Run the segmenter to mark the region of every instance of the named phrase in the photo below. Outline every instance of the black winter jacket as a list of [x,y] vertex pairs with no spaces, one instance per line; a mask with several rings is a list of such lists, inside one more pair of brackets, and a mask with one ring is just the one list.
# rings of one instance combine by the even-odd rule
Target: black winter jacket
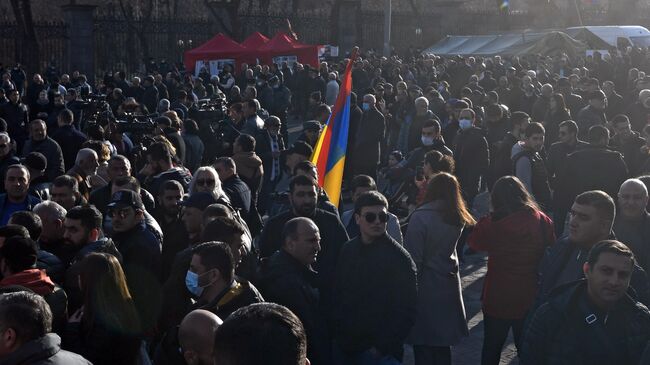
[[23,344],[18,350],[4,357],[0,357],[0,363],[4,365],[91,365],[93,364],[78,354],[61,350],[61,340],[59,336],[53,333],[49,333],[42,337]]
[[646,307],[628,296],[624,296],[615,307],[606,313],[601,313],[589,303],[586,280],[575,282],[557,289],[545,304],[536,311],[525,336],[520,362],[524,365],[551,364],[555,365],[584,364],[596,365],[615,364],[638,364],[646,345],[650,339],[650,313]]

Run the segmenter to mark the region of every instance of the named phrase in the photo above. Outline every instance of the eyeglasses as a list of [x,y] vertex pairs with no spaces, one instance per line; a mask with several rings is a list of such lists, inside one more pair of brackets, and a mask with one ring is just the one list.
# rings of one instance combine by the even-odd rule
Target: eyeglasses
[[131,208],[122,208],[124,209],[115,210],[111,210],[107,213],[110,218],[115,218],[113,217],[117,216],[122,219],[126,219],[131,211]]
[[388,218],[387,213],[385,212],[376,213],[368,212],[363,216],[367,223],[373,223],[378,219],[380,223],[386,223]]
[[215,180],[213,179],[199,179],[196,181],[196,185],[201,186],[210,186],[215,184]]

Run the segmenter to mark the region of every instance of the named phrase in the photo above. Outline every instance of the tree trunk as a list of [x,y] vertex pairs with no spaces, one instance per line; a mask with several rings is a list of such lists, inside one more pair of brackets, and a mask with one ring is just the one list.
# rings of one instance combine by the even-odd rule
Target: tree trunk
[[38,72],[40,56],[38,40],[36,36],[31,8],[31,4],[30,0],[11,0],[12,11],[15,17],[18,30],[17,34],[15,58],[26,66],[27,70],[33,72]]

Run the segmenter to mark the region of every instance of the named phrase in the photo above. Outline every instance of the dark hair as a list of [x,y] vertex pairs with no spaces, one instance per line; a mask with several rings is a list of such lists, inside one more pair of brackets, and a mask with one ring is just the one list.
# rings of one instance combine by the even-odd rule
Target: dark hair
[[18,211],[11,214],[10,220],[12,224],[16,224],[25,227],[29,233],[29,237],[34,240],[37,240],[40,236],[42,229],[42,221],[40,217],[36,214],[30,211]]
[[227,206],[219,203],[215,203],[208,206],[203,212],[202,217],[204,221],[209,218],[223,217],[232,218],[233,213],[231,209]]
[[491,202],[493,209],[492,216],[493,220],[498,220],[518,211],[525,210],[536,212],[540,210],[534,199],[519,179],[514,176],[503,176],[496,181],[492,189],[491,196]]
[[590,270],[593,270],[601,254],[606,253],[611,253],[617,255],[624,256],[629,258],[633,267],[635,263],[635,257],[632,251],[626,245],[619,241],[615,240],[604,240],[599,242],[591,248],[588,255],[587,262],[590,266]]
[[596,190],[584,192],[576,197],[574,202],[577,204],[590,206],[595,208],[601,219],[611,222],[613,221],[616,213],[616,206],[613,199],[604,191]]
[[184,189],[183,187],[178,181],[174,180],[167,180],[162,183],[160,188],[159,189],[158,194],[160,195],[164,194],[165,191],[169,190],[181,192],[182,195],[184,193]]
[[533,122],[529,124],[528,125],[525,130],[524,135],[527,138],[529,138],[536,134],[544,134],[545,130],[542,124],[538,122]]
[[485,115],[491,117],[498,117],[500,120],[503,116],[503,110],[500,105],[496,104],[489,104],[485,109]]
[[140,194],[141,185],[140,187],[140,182],[135,177],[131,176],[122,176],[120,177],[119,177],[113,181],[113,186],[118,187],[126,187],[131,188],[133,189],[128,189]]
[[7,128],[8,128],[6,120],[2,118],[0,118],[0,132],[7,132]]
[[377,186],[376,183],[373,178],[367,175],[358,175],[354,176],[351,182],[350,189],[353,193],[356,189],[361,188],[368,188],[372,190],[377,190]]
[[0,250],[0,257],[2,257],[12,273],[16,273],[33,268],[35,267],[37,260],[37,246],[34,240],[27,237],[14,236],[7,238]]
[[241,103],[233,103],[229,108],[233,110],[239,114],[242,113],[243,109],[243,104]]
[[110,157],[110,150],[108,145],[99,140],[87,140],[80,146],[83,148],[89,148],[96,152],[98,156],[98,161],[107,161]]
[[555,93],[550,97],[552,98],[556,101],[558,109],[558,111],[567,111],[567,109],[564,97],[561,93]]
[[435,131],[435,133],[439,133],[441,130],[441,126],[438,120],[433,119],[429,119],[423,122],[422,129],[426,128],[430,128],[433,127]]
[[628,123],[630,122],[629,117],[623,114],[619,114],[615,116],[614,117],[611,121],[612,126],[616,126],[617,124],[624,123]]
[[231,157],[220,157],[215,160],[214,164],[221,164],[228,169],[235,169],[236,167],[236,165],[234,161]]
[[68,125],[72,124],[74,120],[74,116],[73,112],[69,109],[65,109],[61,110],[58,115],[58,119],[59,118],[67,125]]
[[448,173],[441,172],[432,177],[428,184],[425,199],[426,203],[438,200],[443,202],[443,209],[442,213],[444,222],[450,225],[457,226],[474,225],[475,221],[468,209],[464,200],[461,195],[460,186],[456,177]]
[[250,135],[246,134],[242,134],[237,137],[237,142],[241,148],[243,152],[251,152],[255,150],[256,145],[256,141],[254,137]]
[[396,161],[400,162],[402,161],[404,157],[401,151],[397,150],[396,150],[389,153],[389,156],[393,156],[394,157]]
[[428,164],[431,168],[434,173],[445,172],[453,174],[455,169],[455,163],[454,159],[450,156],[444,155],[441,152],[434,150],[427,152],[424,156],[424,164]]
[[61,175],[54,179],[55,180],[51,183],[53,187],[67,187],[71,189],[75,192],[79,192],[79,190],[78,181],[73,177],[69,175]]
[[81,206],[76,206],[71,209],[67,211],[66,218],[76,220],[80,220],[81,224],[88,232],[93,229],[102,230],[103,219],[102,214],[94,205],[90,205],[86,204]]
[[303,324],[295,314],[285,307],[274,303],[257,303],[239,309],[231,314],[216,331],[215,339],[214,354],[215,363],[221,364],[246,365],[301,365],[305,363],[307,348],[307,340]]
[[510,119],[513,126],[516,125],[520,125],[524,123],[524,122],[528,122],[530,121],[530,117],[527,113],[520,111],[516,111],[514,112],[513,112]]
[[200,257],[201,264],[209,270],[212,269],[218,269],[226,282],[230,282],[233,278],[235,265],[232,252],[228,244],[221,242],[212,241],[210,242],[201,243],[192,249],[192,253]]
[[289,189],[290,193],[294,192],[296,186],[309,186],[318,187],[318,185],[317,181],[310,177],[303,175],[297,175],[299,176],[294,176],[291,180],[289,185]]
[[[293,174],[297,176],[297,171],[317,171],[317,167],[312,162],[308,160],[304,160],[296,164],[293,170]],[[314,177],[317,178],[317,177],[318,176]]]
[[231,217],[217,216],[204,227],[201,237],[203,242],[217,241],[229,243],[232,237],[236,235],[239,236],[243,235],[246,231],[245,229],[238,221]]
[[359,214],[363,207],[372,206],[382,206],[388,209],[388,203],[386,198],[382,194],[377,191],[368,191],[359,195],[354,204],[354,213]]
[[559,125],[560,128],[565,127],[566,127],[568,131],[572,134],[577,134],[579,129],[577,123],[572,120],[566,120],[562,122]]
[[607,128],[601,125],[595,125],[590,128],[588,132],[588,142],[591,143],[596,143],[602,141],[606,139],[608,140],[609,138],[609,132]]
[[7,225],[0,227],[0,237],[9,238],[14,236],[18,236],[28,238],[31,236],[29,230],[23,226],[18,224],[7,224]]
[[251,99],[244,102],[248,108],[250,108],[256,111],[257,111],[258,107],[255,99]]
[[186,133],[194,135],[198,135],[199,131],[199,129],[198,125],[196,121],[192,119],[186,119],[183,123],[185,130]]
[[162,160],[166,162],[172,162],[172,153],[169,147],[166,143],[162,142],[155,142],[148,148],[147,153],[150,157],[152,161],[160,161]]
[[25,343],[42,337],[51,332],[53,316],[50,307],[43,297],[27,290],[0,294],[0,325],[3,329],[12,328],[16,332],[16,336],[20,343]]
[[84,308],[82,324],[87,331],[91,330],[98,322],[114,331],[118,331],[123,334],[137,335],[140,331],[140,323],[131,294],[127,285],[125,275],[119,262],[113,255],[105,253],[89,253],[80,263],[79,278],[84,299]]

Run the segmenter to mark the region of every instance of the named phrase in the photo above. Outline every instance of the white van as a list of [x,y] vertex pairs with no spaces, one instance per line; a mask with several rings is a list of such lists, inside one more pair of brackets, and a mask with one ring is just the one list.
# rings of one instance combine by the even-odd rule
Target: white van
[[636,47],[650,47],[650,31],[646,28],[642,26],[585,26],[583,27],[577,27],[567,28],[567,30],[577,30],[585,28],[615,48],[619,38],[623,38]]

